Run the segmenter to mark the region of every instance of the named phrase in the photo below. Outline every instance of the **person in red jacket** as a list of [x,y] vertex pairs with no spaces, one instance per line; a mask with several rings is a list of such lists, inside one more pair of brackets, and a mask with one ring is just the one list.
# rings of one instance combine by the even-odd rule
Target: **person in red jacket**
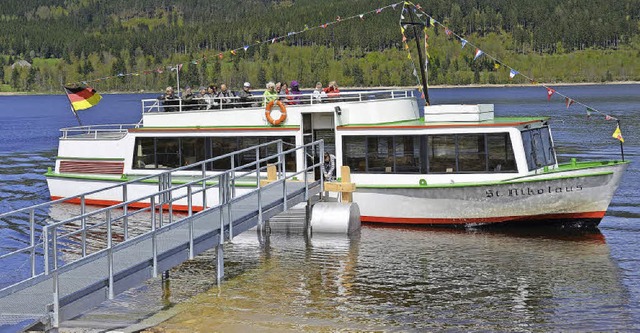
[[329,100],[333,100],[339,97],[340,92],[337,84],[336,81],[331,81],[328,86],[322,90],[326,93]]

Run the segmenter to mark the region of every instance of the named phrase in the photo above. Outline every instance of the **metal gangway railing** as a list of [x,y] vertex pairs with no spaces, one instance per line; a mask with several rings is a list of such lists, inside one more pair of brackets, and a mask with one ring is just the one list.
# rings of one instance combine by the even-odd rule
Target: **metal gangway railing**
[[[303,167],[294,172],[285,171],[287,154],[303,153],[312,149],[323,154],[324,148],[323,142],[319,141],[285,150],[281,139],[165,172],[144,177],[106,188],[17,210],[0,215],[2,221],[21,221],[29,225],[29,244],[0,255],[0,271],[15,266],[15,261],[24,261],[21,266],[11,271],[17,281],[0,284],[0,327],[39,327],[45,329],[57,328],[62,321],[72,318],[129,289],[213,247],[217,248],[217,281],[221,280],[224,273],[223,242],[255,226],[261,227],[264,221],[321,192],[323,181],[312,177],[321,162],[309,164],[305,155]],[[100,192],[118,193],[123,202],[106,207],[87,206],[85,201]],[[206,171],[208,163],[230,158],[231,169],[219,172]],[[278,174],[278,179],[267,184],[260,184],[266,177],[267,164],[276,165]],[[241,165],[233,165],[238,154],[245,154],[255,152],[255,160]],[[140,186],[149,186],[149,193],[131,199],[129,194],[135,187],[140,194]],[[187,207],[185,212],[177,212],[174,207]],[[277,153],[266,154],[276,146]],[[185,170],[192,174],[184,177]]]

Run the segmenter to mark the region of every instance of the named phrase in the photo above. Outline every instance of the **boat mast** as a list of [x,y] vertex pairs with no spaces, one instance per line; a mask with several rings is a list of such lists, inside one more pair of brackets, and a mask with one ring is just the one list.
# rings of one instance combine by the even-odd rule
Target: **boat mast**
[[414,35],[416,42],[419,61],[421,71],[422,85],[423,90],[425,98],[425,102],[428,107],[430,104],[430,100],[428,92],[428,87],[425,73],[426,71],[424,63],[419,40],[418,36],[418,32],[416,26],[421,26],[425,27],[425,24],[421,22],[415,22],[413,10],[409,9],[409,13],[411,22],[402,22],[403,25],[411,25],[413,29]]

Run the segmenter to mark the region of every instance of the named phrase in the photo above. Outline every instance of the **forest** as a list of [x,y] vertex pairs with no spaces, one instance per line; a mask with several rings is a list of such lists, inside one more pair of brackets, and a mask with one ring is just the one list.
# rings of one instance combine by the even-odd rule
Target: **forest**
[[[337,80],[341,86],[409,86],[417,84],[400,32],[401,2],[372,0],[324,1],[298,0],[248,0],[238,1],[170,0],[4,0],[0,2],[0,92],[58,92],[63,84],[87,82],[100,91],[154,91],[175,83],[175,72],[170,69],[180,64],[180,79],[183,84],[195,86],[223,82],[237,88],[245,80],[260,88],[269,80],[289,81],[296,79],[305,87],[311,87],[317,81]],[[434,0],[417,2],[421,12],[429,14],[439,23],[426,29],[429,46],[428,84],[525,84],[532,78],[539,82],[596,82],[640,80],[640,0],[545,0],[531,1],[509,0]],[[474,60],[474,49],[470,46],[462,48],[458,35],[490,55]],[[524,76],[510,79],[509,68],[515,69]],[[414,62],[416,47],[410,43]],[[446,33],[444,27],[455,34]]]

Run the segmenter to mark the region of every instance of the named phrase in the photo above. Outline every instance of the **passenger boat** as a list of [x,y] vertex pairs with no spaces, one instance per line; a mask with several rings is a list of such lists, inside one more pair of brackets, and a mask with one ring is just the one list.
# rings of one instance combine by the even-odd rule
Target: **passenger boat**
[[[320,100],[309,94],[299,95],[295,101],[280,102],[271,110],[234,101],[210,109],[178,103],[169,107],[154,99],[142,100],[142,119],[137,125],[83,126],[62,129],[55,168],[46,174],[52,199],[66,197],[189,164],[276,139],[297,146],[319,139],[325,139],[325,150],[335,155],[337,166],[349,166],[356,189],[352,199],[359,205],[362,222],[397,224],[459,226],[509,224],[543,224],[596,226],[605,214],[628,163],[623,161],[575,161],[558,163],[548,119],[539,117],[502,118],[494,116],[493,104],[421,106],[416,89],[343,92],[337,97]],[[86,203],[101,205],[122,202],[122,193],[108,192],[86,197]],[[301,150],[286,160],[286,172],[304,169],[306,154]],[[158,190],[158,184],[149,183],[130,188],[129,198],[150,194]],[[230,159],[208,165],[206,172],[215,173],[232,167]],[[256,158],[251,154],[239,155],[237,163]],[[198,171],[180,171],[186,176]],[[255,181],[244,186],[257,186]],[[263,105],[259,99],[255,105]]]

